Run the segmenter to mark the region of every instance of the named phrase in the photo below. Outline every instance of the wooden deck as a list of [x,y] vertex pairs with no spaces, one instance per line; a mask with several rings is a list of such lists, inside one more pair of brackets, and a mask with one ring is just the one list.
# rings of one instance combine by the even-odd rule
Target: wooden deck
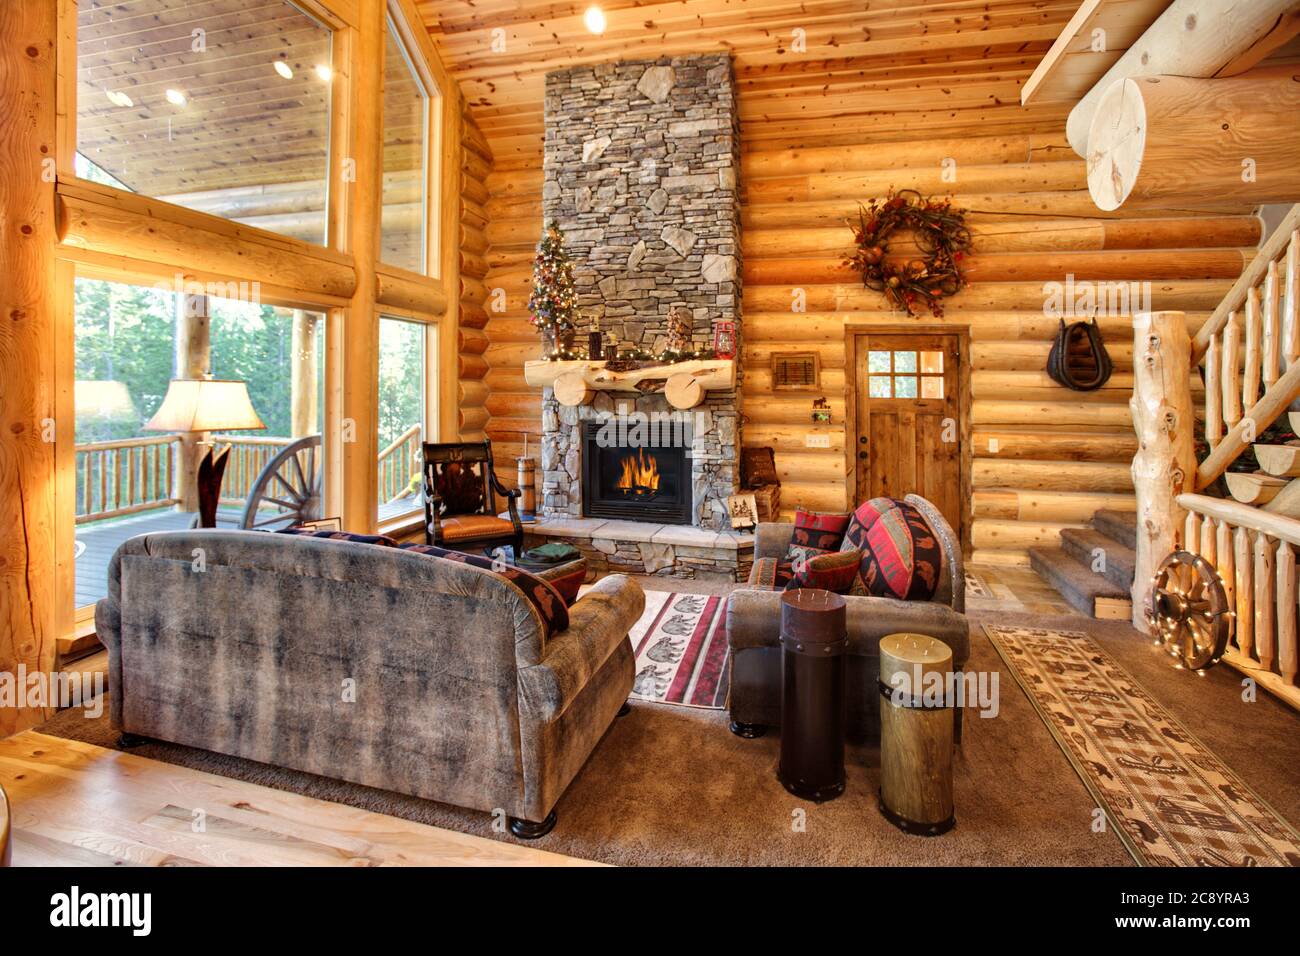
[[[107,591],[106,574],[111,558],[121,544],[130,538],[142,534],[190,528],[194,513],[173,510],[169,508],[116,520],[82,526],[77,529],[76,541],[86,546],[76,558],[75,589],[76,607],[95,604]],[[380,505],[378,519],[382,522],[411,510],[410,502],[397,502]],[[218,527],[237,527],[241,513],[239,508],[223,508],[218,510]]]

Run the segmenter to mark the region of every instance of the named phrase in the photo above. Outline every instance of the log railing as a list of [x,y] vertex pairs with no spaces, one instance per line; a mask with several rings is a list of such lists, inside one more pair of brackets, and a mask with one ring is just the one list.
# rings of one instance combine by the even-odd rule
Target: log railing
[[222,445],[228,443],[231,447],[222,485],[221,504],[242,507],[253,488],[255,482],[263,467],[285,446],[295,439],[285,437],[214,435],[213,439],[219,451]]
[[410,427],[379,453],[379,503],[391,501],[403,492],[409,484],[413,475],[418,473],[420,456],[422,452],[422,426],[417,424]]
[[156,436],[96,442],[76,445],[76,523],[80,524],[175,504],[177,500],[172,494],[175,463],[175,447],[180,439],[175,435]]
[[1205,435],[1211,451],[1197,470],[1196,491],[1213,484],[1256,438],[1300,396],[1300,203],[1294,206],[1193,340],[1193,365],[1203,360],[1205,371]]
[[1298,655],[1297,650],[1297,582],[1296,549],[1300,547],[1300,521],[1228,500],[1193,494],[1178,495],[1177,503],[1187,510],[1184,532],[1186,550],[1199,554],[1216,568],[1234,614],[1233,629],[1223,660],[1254,679],[1295,706],[1300,707],[1300,692],[1297,688]]

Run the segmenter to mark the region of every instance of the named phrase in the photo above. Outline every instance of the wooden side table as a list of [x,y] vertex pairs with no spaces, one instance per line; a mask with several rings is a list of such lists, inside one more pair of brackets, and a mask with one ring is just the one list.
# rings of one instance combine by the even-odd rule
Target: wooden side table
[[10,814],[8,800],[4,790],[0,786],[0,867],[7,867],[11,865],[12,859],[11,855],[10,824]]
[[783,677],[781,700],[781,741],[778,778],[790,794],[819,803],[842,795],[845,785],[846,680],[844,657],[847,647],[846,624],[846,602],[842,596],[821,589],[800,589],[784,592],[781,598],[781,634]]
[[953,797],[953,763],[954,701],[949,700],[947,679],[952,670],[952,651],[946,644],[926,635],[904,633],[888,635],[880,641],[881,770],[880,813],[906,833],[933,836],[949,831],[955,824]]

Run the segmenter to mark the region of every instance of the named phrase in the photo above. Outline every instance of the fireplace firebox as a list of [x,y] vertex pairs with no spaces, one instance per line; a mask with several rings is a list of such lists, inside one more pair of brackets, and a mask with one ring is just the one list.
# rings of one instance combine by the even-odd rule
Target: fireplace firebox
[[690,443],[667,445],[637,444],[631,442],[611,445],[598,439],[604,433],[598,422],[583,422],[582,486],[583,510],[586,516],[664,523],[692,524],[692,486],[690,461],[686,455]]

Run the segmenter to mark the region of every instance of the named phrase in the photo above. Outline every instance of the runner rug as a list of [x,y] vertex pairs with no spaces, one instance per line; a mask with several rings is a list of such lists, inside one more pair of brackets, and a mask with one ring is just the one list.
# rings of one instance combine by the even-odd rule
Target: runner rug
[[725,631],[725,596],[647,590],[645,612],[629,633],[636,656],[636,675],[632,697],[639,700],[721,710],[726,706],[729,686],[728,649]]
[[1300,834],[1143,689],[1136,680],[1087,635],[1079,632],[984,624],[985,631],[1136,861],[1145,866],[1300,866]]

